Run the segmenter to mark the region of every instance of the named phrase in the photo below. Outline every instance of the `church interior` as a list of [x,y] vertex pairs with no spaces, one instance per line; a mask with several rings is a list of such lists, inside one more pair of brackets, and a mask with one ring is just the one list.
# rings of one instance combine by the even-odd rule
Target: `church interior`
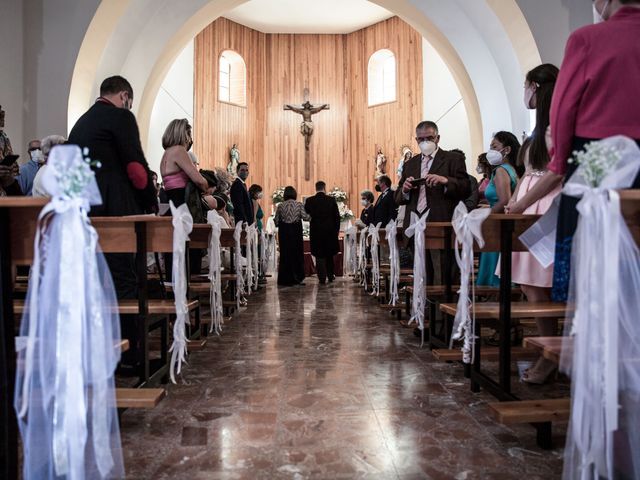
[[87,0],[2,0],[0,8],[0,271],[0,478],[7,479],[506,479],[640,479],[640,330],[635,313],[640,304],[640,101],[636,94],[640,59],[640,1],[632,0]]

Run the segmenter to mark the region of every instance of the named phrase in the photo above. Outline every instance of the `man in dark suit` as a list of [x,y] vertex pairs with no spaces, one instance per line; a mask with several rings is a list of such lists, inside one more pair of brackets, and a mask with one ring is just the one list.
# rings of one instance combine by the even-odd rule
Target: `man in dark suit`
[[310,226],[310,235],[311,253],[316,259],[316,267],[320,284],[325,284],[327,279],[331,282],[335,281],[334,268],[334,257],[339,251],[339,242],[338,238],[340,227],[340,216],[337,204],[334,198],[326,195],[326,183],[319,180],[316,184],[316,195],[307,199],[305,203],[305,209],[311,217]]
[[254,224],[254,217],[253,206],[246,183],[249,173],[249,165],[245,162],[240,162],[237,167],[237,174],[238,176],[233,183],[230,190],[231,202],[233,206],[233,215],[236,223],[241,222],[245,222],[249,225]]
[[[409,227],[411,220],[411,211],[421,215],[430,210],[428,221],[433,222],[447,222],[451,221],[454,210],[459,201],[464,201],[470,194],[470,185],[465,163],[465,155],[459,151],[446,151],[438,147],[440,139],[437,125],[430,121],[423,121],[416,126],[416,140],[421,152],[405,163],[399,187],[395,193],[395,200],[398,205],[407,205],[403,225],[405,229]],[[429,284],[442,284],[442,265],[440,252],[428,251],[426,256],[427,264],[427,280]],[[408,242],[411,249],[413,242]]]
[[[71,130],[68,142],[88,149],[90,158],[95,161],[99,161],[101,165],[96,171],[96,180],[102,199],[102,204],[91,208],[91,215],[102,216],[119,216],[140,214],[158,211],[157,193],[142,149],[137,122],[131,111],[133,100],[133,90],[131,84],[122,76],[113,76],[104,80],[100,87],[100,96],[91,108],[81,116]],[[138,282],[135,265],[135,255],[118,253],[105,254],[105,259],[109,267],[118,299],[138,299]],[[123,355],[123,363],[134,366],[140,353],[140,338],[137,329],[136,315],[120,315],[122,337],[129,340],[131,349]]]
[[376,190],[381,192],[374,206],[374,215],[373,224],[376,225],[381,224],[381,228],[385,228],[390,221],[396,219],[397,215],[397,208],[392,190],[391,189],[391,180],[387,175],[382,175],[377,180]]

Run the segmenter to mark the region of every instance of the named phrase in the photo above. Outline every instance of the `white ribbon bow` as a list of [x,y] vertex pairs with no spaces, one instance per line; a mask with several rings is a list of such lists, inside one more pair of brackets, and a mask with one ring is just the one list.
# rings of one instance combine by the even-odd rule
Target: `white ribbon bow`
[[189,316],[187,304],[187,279],[186,256],[186,244],[193,227],[193,220],[186,203],[176,208],[171,200],[170,207],[172,215],[173,234],[172,277],[176,315],[173,331],[173,342],[169,351],[171,352],[170,373],[171,381],[175,384],[175,373],[180,374],[182,363],[186,363],[187,345],[186,331],[189,320]]
[[372,261],[372,295],[376,296],[379,295],[380,287],[380,274],[379,251],[379,230],[382,224],[378,223],[378,225],[370,224],[368,231],[368,237],[370,240],[370,245]]
[[77,146],[60,146],[53,150],[44,179],[52,198],[39,214],[34,244],[34,259],[30,275],[25,312],[21,323],[21,334],[27,337],[25,348],[18,353],[18,365],[24,365],[17,370],[15,405],[24,447],[23,478],[65,478],[73,480],[87,478],[90,474],[96,478],[119,478],[124,475],[118,431],[118,419],[115,404],[114,372],[120,357],[120,349],[113,344],[120,339],[119,320],[112,281],[105,262],[98,248],[98,234],[88,220],[89,205],[101,203],[95,179]]
[[255,224],[249,225],[245,223],[245,230],[247,238],[246,255],[246,279],[245,286],[247,295],[257,286],[257,273],[254,269],[255,264],[254,261],[254,255],[255,251],[254,248],[256,239],[255,238],[256,228]]
[[349,221],[346,230],[345,228],[344,243],[344,259],[343,264],[345,275],[355,275],[357,271],[358,260],[357,251],[357,228]]
[[[475,351],[475,282],[473,276],[474,259],[473,252],[474,238],[482,249],[484,241],[482,234],[482,224],[491,213],[491,209],[487,208],[475,209],[468,213],[466,205],[461,201],[454,210],[452,225],[456,236],[455,241],[455,257],[461,273],[460,287],[455,319],[453,326],[450,348],[452,348],[454,340],[464,339],[462,348],[463,356],[463,362],[468,364],[473,362]],[[469,285],[471,285],[471,296],[469,292]]]
[[406,232],[406,237],[414,237],[414,264],[413,273],[414,277],[412,303],[412,316],[408,324],[416,321],[421,332],[421,347],[424,343],[424,313],[427,299],[426,292],[426,253],[425,232],[427,219],[429,214],[429,210],[420,218],[415,212],[411,212],[411,223]]
[[385,228],[386,233],[386,237],[389,247],[390,275],[390,283],[389,287],[390,293],[390,300],[389,304],[395,306],[399,300],[398,289],[400,270],[400,264],[399,251],[397,239],[397,225],[395,220],[391,220]]
[[209,331],[220,335],[222,330],[223,312],[223,305],[221,281],[221,269],[222,264],[220,239],[222,230],[221,220],[224,221],[220,215],[214,210],[210,210],[207,214],[207,222],[211,227],[211,233],[208,251],[209,263],[209,271],[208,276],[210,283],[210,305],[211,323]]
[[[637,434],[640,427],[637,415],[637,392],[640,391],[640,367],[638,360],[640,353],[640,329],[638,322],[640,279],[640,254],[621,213],[619,195],[616,188],[628,188],[640,169],[640,151],[633,140],[623,137],[614,137],[600,141],[605,145],[614,147],[622,156],[596,189],[585,185],[582,164],[563,188],[564,195],[581,198],[577,206],[579,214],[578,226],[573,238],[571,259],[570,296],[574,303],[574,310],[570,333],[573,337],[573,355],[562,353],[561,365],[572,376],[571,417],[565,453],[565,477],[589,479],[614,478],[614,433],[619,430],[626,436],[628,452],[637,452],[640,447]],[[636,399],[623,405],[623,412],[620,417],[620,390]],[[638,474],[638,466],[636,458],[631,468]]]
[[366,244],[368,230],[365,227],[360,233],[358,248],[358,267],[357,267],[360,277],[360,285],[364,286],[366,291],[368,287],[367,282],[367,257],[366,259],[367,242]]
[[237,307],[239,310],[241,303],[243,294],[245,287],[245,282],[242,264],[241,243],[241,239],[243,227],[243,222],[238,222],[235,227],[234,235],[233,235],[235,243],[234,261],[236,272],[236,299]]

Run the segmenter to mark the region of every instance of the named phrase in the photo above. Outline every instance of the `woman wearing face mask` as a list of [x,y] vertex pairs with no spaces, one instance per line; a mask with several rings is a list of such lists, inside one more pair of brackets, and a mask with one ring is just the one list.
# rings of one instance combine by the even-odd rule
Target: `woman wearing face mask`
[[361,198],[360,203],[363,208],[357,225],[363,228],[369,226],[373,220],[374,216],[374,194],[369,190],[365,190],[361,192]]
[[[568,40],[553,96],[550,113],[551,141],[550,150],[551,160],[544,175],[518,202],[509,208],[509,212],[521,213],[536,201],[545,196],[573,174],[578,165],[569,163],[573,151],[580,151],[591,141],[618,135],[625,135],[634,139],[640,146],[640,96],[637,92],[640,73],[640,0],[596,0],[593,4],[595,19],[598,24],[584,27],[573,33]],[[561,195],[557,232],[552,295],[552,301],[566,301],[568,293],[572,239],[577,225],[578,214],[576,208],[578,199]],[[632,188],[640,188],[640,176],[635,179]]]
[[[518,163],[525,166],[525,174],[520,180],[510,203],[505,210],[507,211],[535,187],[545,173],[549,162],[549,157],[545,141],[545,133],[548,126],[551,101],[558,73],[558,68],[550,64],[543,64],[527,73],[525,85],[525,106],[530,109],[536,109],[536,126],[531,136],[525,140],[520,152]],[[550,290],[552,283],[553,266],[545,268],[528,252],[512,253],[512,280],[521,286],[523,292],[529,302],[548,302],[550,298]],[[534,366],[526,370],[520,379],[526,383],[541,384],[549,378],[555,369],[555,363],[540,357]],[[549,208],[553,200],[560,192],[559,185],[549,193],[531,204],[523,213],[528,214],[544,214]],[[557,319],[535,318],[540,336],[553,336],[557,334]]]
[[483,153],[478,156],[476,170],[476,174],[481,175],[481,179],[478,184],[479,200],[479,206],[488,206],[488,202],[486,199],[485,192],[488,186],[490,180],[489,178],[491,171],[491,167],[488,162],[486,157],[486,153]]
[[211,194],[214,190],[209,187],[207,180],[202,176],[188,154],[193,143],[191,133],[191,127],[186,119],[177,119],[170,122],[166,129],[162,138],[162,144],[165,151],[160,164],[160,171],[165,191],[168,198],[177,207],[185,203],[185,191],[188,181],[190,180],[203,192]]
[[252,184],[249,189],[249,194],[252,200],[253,205],[254,217],[254,222],[257,226],[259,232],[262,232],[263,227],[263,223],[264,213],[259,203],[259,202],[263,197],[263,191],[261,186],[256,184]]
[[[515,136],[509,132],[502,131],[495,134],[490,145],[490,150],[485,154],[491,169],[490,178],[488,185],[485,191],[485,196],[493,213],[503,213],[505,206],[509,201],[517,183],[517,175],[514,167],[520,148],[520,144]],[[499,252],[487,252],[481,254],[477,281],[476,285],[499,287],[499,278],[495,273],[499,256]]]

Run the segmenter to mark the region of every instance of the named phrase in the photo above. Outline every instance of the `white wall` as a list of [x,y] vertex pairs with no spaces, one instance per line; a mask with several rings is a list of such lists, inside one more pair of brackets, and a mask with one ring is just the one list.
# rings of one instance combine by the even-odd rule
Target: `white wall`
[[[423,77],[424,83],[423,106],[423,119],[434,121],[438,124],[441,137],[441,144],[444,149],[450,149],[457,148],[465,152],[467,159],[467,170],[473,171],[470,167],[474,161],[472,149],[469,125],[467,115],[461,94],[447,66],[439,54],[427,40],[423,39],[422,47],[423,53]],[[411,149],[416,150],[415,144]]]
[[591,2],[584,0],[516,0],[520,8],[525,16],[534,36],[543,62],[552,63],[559,67],[563,58],[566,41],[571,32],[585,25],[591,24],[593,20]]
[[155,101],[151,116],[148,140],[145,150],[145,154],[151,169],[159,173],[159,165],[164,151],[161,143],[161,139],[166,127],[171,120],[178,118],[187,118],[193,127],[194,67],[194,44],[193,39],[177,57],[164,80]]

